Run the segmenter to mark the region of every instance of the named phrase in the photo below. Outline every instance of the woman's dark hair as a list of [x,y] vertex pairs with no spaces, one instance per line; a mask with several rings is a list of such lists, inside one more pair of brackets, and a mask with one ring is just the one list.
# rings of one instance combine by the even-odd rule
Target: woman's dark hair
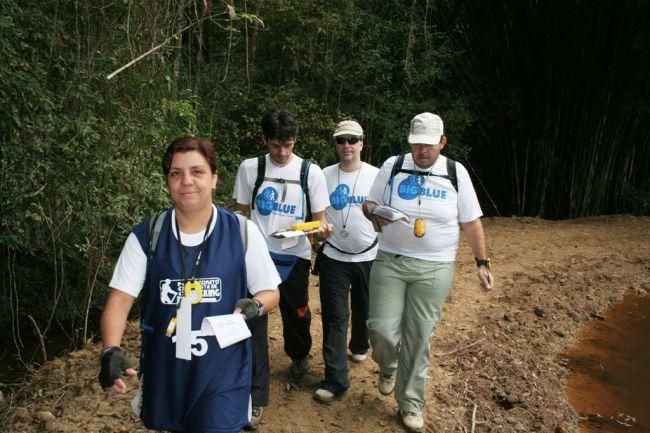
[[163,173],[166,177],[170,171],[170,167],[174,154],[179,153],[184,153],[192,151],[197,151],[203,156],[210,167],[212,173],[217,173],[216,155],[212,143],[207,139],[189,136],[177,137],[167,148],[162,159],[162,167]]
[[261,123],[262,131],[265,139],[273,139],[284,140],[297,138],[299,130],[299,126],[292,114],[286,110],[272,109],[263,116]]

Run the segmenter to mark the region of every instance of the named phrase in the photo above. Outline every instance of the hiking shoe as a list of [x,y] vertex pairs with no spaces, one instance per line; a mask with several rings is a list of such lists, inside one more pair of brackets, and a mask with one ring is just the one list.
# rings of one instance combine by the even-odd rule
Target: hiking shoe
[[421,413],[413,411],[404,411],[400,410],[399,412],[403,423],[407,429],[413,432],[419,433],[424,431],[424,421]]
[[323,388],[318,388],[314,394],[314,399],[320,402],[325,403],[329,403],[338,397],[332,392]]
[[393,392],[395,385],[395,381],[393,375],[389,374],[385,374],[380,372],[378,382],[378,388],[381,394],[385,395],[389,395]]
[[302,380],[306,374],[308,369],[309,362],[308,361],[308,357],[302,358],[304,359],[293,360],[290,369],[290,375],[293,380],[298,381]]
[[255,430],[259,427],[264,410],[264,407],[260,406],[253,406],[252,411],[251,418],[244,428],[246,430]]
[[364,362],[367,358],[367,354],[365,353],[360,354],[352,353],[350,359],[355,363],[360,363]]

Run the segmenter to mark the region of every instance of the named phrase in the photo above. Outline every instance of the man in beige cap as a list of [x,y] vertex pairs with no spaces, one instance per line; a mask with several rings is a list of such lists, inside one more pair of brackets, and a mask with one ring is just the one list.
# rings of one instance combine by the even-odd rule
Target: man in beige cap
[[[423,414],[425,386],[430,357],[430,339],[440,318],[443,304],[452,286],[460,226],[476,260],[479,288],[488,292],[494,284],[481,221],[482,212],[468,172],[460,163],[452,161],[440,154],[446,143],[442,119],[433,113],[421,113],[413,118],[409,135],[410,153],[390,158],[382,165],[364,204],[364,214],[380,226],[378,254],[370,275],[370,300],[368,326],[373,358],[379,365],[378,389],[384,396],[394,392],[403,424],[412,432],[422,432],[425,428]],[[378,205],[389,205],[410,217],[392,222],[376,216],[375,211]]]
[[368,283],[371,266],[377,251],[377,238],[370,221],[363,216],[361,207],[378,171],[376,167],[365,163],[360,159],[363,146],[363,130],[360,124],[353,120],[344,120],[337,125],[333,134],[339,163],[323,169],[329,196],[329,204],[325,211],[327,220],[335,226],[333,232],[318,252],[317,264],[320,269],[320,294],[323,330],[323,356],[325,363],[325,376],[313,397],[318,401],[328,403],[343,394],[350,386],[346,355],[347,332],[351,306],[351,334],[349,343],[350,359],[357,364],[366,360],[369,345],[366,321],[368,317]]

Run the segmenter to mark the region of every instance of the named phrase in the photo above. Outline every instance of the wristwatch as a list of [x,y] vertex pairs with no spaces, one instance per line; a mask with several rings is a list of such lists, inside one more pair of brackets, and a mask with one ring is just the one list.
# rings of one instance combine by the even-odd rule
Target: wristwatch
[[475,258],[477,268],[479,268],[482,266],[486,266],[488,270],[491,270],[490,258],[481,259],[477,258]]
[[264,306],[262,303],[262,302],[255,298],[253,298],[253,301],[256,303],[257,307],[257,316],[260,317],[264,314]]

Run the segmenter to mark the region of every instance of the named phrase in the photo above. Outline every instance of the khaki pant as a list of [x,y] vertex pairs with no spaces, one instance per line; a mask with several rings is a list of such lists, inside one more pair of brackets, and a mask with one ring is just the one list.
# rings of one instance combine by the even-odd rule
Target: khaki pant
[[421,412],[425,403],[424,395],[426,378],[430,357],[430,342],[435,328],[440,318],[443,304],[452,286],[455,262],[432,262],[388,253],[380,250],[374,262],[370,276],[370,298],[368,326],[373,358],[379,365],[383,374],[397,374],[394,394],[400,410]]

